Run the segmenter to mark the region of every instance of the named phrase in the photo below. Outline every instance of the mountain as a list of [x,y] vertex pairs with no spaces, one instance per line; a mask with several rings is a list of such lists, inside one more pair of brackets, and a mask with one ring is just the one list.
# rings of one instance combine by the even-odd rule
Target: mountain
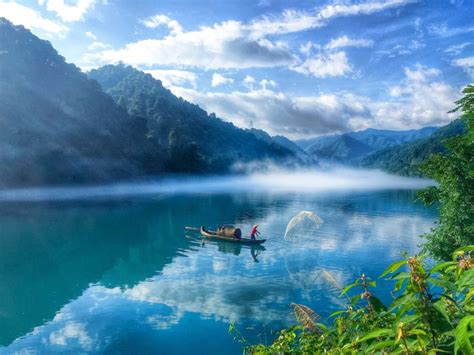
[[314,166],[318,164],[316,160],[309,154],[289,139],[281,135],[271,136],[266,132],[260,129],[251,128],[251,129],[246,130],[252,133],[258,138],[272,144],[277,144],[287,149],[293,153],[295,157],[296,162],[301,165],[310,165]]
[[308,165],[318,165],[318,161],[314,158],[304,150],[301,148],[299,146],[289,139],[285,137],[280,135],[276,135],[271,138],[277,143],[293,152],[299,159],[301,161]]
[[348,135],[366,144],[372,148],[377,150],[394,146],[429,136],[434,133],[437,129],[436,127],[425,127],[420,129],[399,131],[371,129],[371,128],[361,131],[348,133]]
[[304,140],[300,140],[295,142],[299,147],[303,149],[313,157],[318,159],[346,164],[356,164],[366,156],[381,149],[395,146],[431,135],[438,128],[432,127],[426,127],[421,129],[415,130],[398,131],[386,130],[368,129],[361,131],[345,133],[346,134],[322,136]]
[[440,128],[428,137],[423,138],[410,142],[377,151],[367,156],[361,160],[360,165],[364,167],[381,169],[385,171],[401,175],[416,176],[421,176],[420,167],[425,160],[431,155],[437,153],[441,153],[445,151],[444,141],[448,138],[461,134],[464,130],[464,124],[459,120],[455,120],[449,124]]
[[315,142],[304,150],[311,155],[311,156],[320,160],[329,161],[340,163],[348,163],[353,162],[363,156],[365,156],[375,150],[370,146],[348,135],[342,135],[340,136],[332,137],[322,142]]
[[154,174],[162,170],[162,150],[159,145],[145,139],[146,128],[144,119],[132,117],[114,102],[112,98],[103,92],[99,84],[85,75],[75,66],[66,62],[47,41],[41,40],[22,26],[13,26],[8,20],[0,19],[0,166],[0,186],[88,183]]
[[255,160],[270,159],[282,162],[288,159],[295,159],[295,154],[272,139],[267,133],[262,131],[258,134],[249,130],[244,130],[236,127],[231,123],[222,121],[213,114],[209,114],[198,106],[175,96],[168,89],[164,88],[161,81],[155,79],[150,75],[128,66],[120,65],[108,65],[89,72],[90,78],[97,80],[105,91],[115,100],[118,105],[132,115],[137,115],[145,118],[147,129],[147,138],[163,146],[170,151],[168,170],[175,171],[195,171],[200,167],[207,171],[224,172],[236,162],[247,162]]

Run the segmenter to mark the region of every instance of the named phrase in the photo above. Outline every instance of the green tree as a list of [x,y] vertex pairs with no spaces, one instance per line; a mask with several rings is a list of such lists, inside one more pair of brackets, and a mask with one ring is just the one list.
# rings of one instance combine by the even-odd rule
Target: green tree
[[466,128],[465,134],[446,140],[447,154],[433,154],[423,166],[424,173],[436,181],[437,186],[425,189],[419,195],[427,205],[439,204],[439,220],[436,227],[432,229],[430,233],[424,235],[425,239],[424,248],[434,257],[440,259],[448,259],[453,250],[464,245],[474,244],[474,85],[468,85],[463,91],[465,95],[462,99],[456,102],[457,106],[455,110],[464,112],[461,118]]

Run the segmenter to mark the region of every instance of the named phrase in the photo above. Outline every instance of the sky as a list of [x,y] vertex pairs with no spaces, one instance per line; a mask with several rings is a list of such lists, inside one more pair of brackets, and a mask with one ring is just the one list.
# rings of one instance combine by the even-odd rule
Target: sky
[[453,102],[461,97],[463,87],[474,81],[474,0],[364,0],[356,1],[212,0],[134,0],[0,0],[0,16],[29,29],[36,35],[49,41],[68,62],[73,62],[85,72],[106,64],[126,63],[146,72],[158,79],[175,94],[240,127],[264,129],[273,135],[279,134],[294,139],[372,128],[401,130],[448,124],[457,115],[446,113],[454,107]]

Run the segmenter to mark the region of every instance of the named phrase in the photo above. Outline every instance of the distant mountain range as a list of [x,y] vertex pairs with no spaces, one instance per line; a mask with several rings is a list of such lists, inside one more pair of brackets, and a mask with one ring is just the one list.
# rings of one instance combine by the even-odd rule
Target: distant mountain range
[[310,139],[296,141],[295,143],[315,159],[320,160],[345,164],[355,164],[363,158],[378,150],[399,145],[408,142],[421,138],[427,137],[437,130],[435,127],[428,127],[416,130],[397,131],[387,130],[367,129],[362,131],[345,133],[344,134],[318,137]]
[[396,146],[391,147],[379,150],[365,157],[360,161],[360,165],[364,167],[380,169],[392,173],[401,175],[416,176],[422,175],[420,168],[429,156],[436,153],[442,153],[446,151],[445,144],[446,139],[463,133],[465,128],[462,120],[455,120],[449,124],[438,129],[432,134],[426,137],[422,138]]
[[441,128],[427,127],[416,130],[397,131],[370,129],[337,135],[325,136],[296,141],[296,144],[315,159],[323,162],[379,169],[392,173],[403,175],[417,176],[421,175],[420,166],[431,154],[438,153],[445,151],[444,141],[448,138],[462,133],[464,128],[461,120],[456,120]]
[[125,179],[144,178],[168,172],[199,172],[227,173],[235,162],[270,159],[280,163],[299,159],[294,152],[272,139],[262,139],[249,130],[240,129],[175,96],[149,75],[123,65],[103,67],[86,75],[75,66],[66,62],[47,41],[41,40],[22,26],[14,26],[7,20],[0,18],[0,162],[0,187],[63,184],[86,184]]

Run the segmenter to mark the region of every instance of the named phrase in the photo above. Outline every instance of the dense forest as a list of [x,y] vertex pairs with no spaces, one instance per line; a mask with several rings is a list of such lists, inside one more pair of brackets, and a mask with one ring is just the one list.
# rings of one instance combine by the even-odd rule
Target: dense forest
[[98,81],[106,92],[123,108],[132,116],[143,117],[146,123],[147,131],[146,135],[148,139],[163,147],[168,155],[166,167],[168,171],[185,172],[195,172],[199,171],[220,173],[225,172],[236,162],[242,162],[265,159],[273,159],[282,163],[287,159],[293,159],[295,156],[293,152],[279,144],[264,132],[263,137],[250,130],[243,130],[208,113],[199,107],[173,95],[169,90],[163,87],[161,81],[155,79],[150,75],[125,65],[109,65],[90,72],[89,76]]

